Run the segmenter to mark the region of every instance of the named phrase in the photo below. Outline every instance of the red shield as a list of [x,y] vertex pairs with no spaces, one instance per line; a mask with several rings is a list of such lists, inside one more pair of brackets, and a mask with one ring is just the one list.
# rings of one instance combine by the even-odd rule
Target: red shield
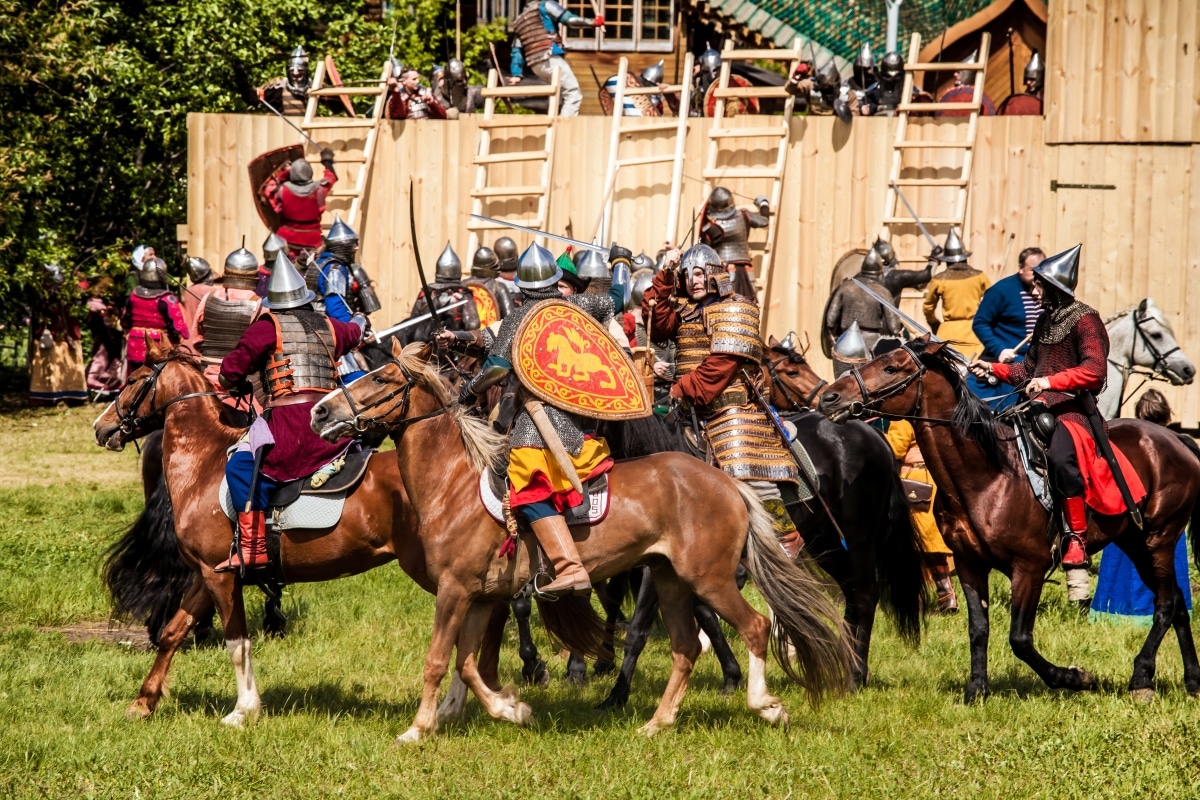
[[303,145],[295,144],[269,151],[258,156],[250,162],[248,169],[256,209],[260,217],[270,230],[275,231],[281,226],[282,220],[272,207],[263,192],[266,183],[283,168],[304,157]]
[[474,299],[481,328],[485,328],[500,320],[498,305],[494,297],[485,285],[476,283],[469,283],[465,286],[471,293]]
[[[725,116],[730,117],[742,114],[759,114],[759,102],[757,98],[726,98]],[[714,117],[717,100],[714,93],[718,87],[718,82],[714,81],[707,90],[704,100],[704,117]],[[733,88],[745,88],[753,86],[749,80],[739,75],[730,75],[729,86]]]
[[523,385],[538,398],[560,409],[592,418],[619,420],[646,417],[652,413],[651,399],[633,365],[615,339],[584,311],[564,300],[544,300],[525,316],[517,330],[513,346],[514,368]]

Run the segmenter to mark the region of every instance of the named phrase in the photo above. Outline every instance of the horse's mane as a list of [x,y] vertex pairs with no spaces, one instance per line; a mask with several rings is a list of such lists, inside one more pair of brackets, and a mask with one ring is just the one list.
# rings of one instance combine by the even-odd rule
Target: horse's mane
[[952,348],[944,346],[938,347],[928,343],[921,345],[911,343],[910,348],[920,347],[925,365],[935,369],[948,380],[953,388],[957,400],[951,419],[951,427],[956,437],[975,443],[984,454],[989,465],[1002,470],[1008,464],[1000,445],[1000,430],[1005,427],[991,407],[975,395],[968,386],[963,369],[963,363]]
[[[507,443],[507,436],[497,432],[484,420],[471,414],[462,405],[452,405],[450,414],[459,427],[463,444],[468,457],[476,471],[482,472],[500,461]],[[432,393],[444,405],[450,406],[449,392],[435,362],[420,356],[427,346],[424,342],[415,342],[404,347],[397,360],[403,370],[415,378],[418,384]]]
[[[1138,303],[1112,313],[1103,318],[1103,324],[1108,325],[1122,318],[1130,315],[1141,308],[1141,304],[1147,302],[1143,299],[1142,303]],[[1155,305],[1149,304],[1146,309],[1149,318],[1163,325],[1173,334],[1173,329],[1164,312]]]

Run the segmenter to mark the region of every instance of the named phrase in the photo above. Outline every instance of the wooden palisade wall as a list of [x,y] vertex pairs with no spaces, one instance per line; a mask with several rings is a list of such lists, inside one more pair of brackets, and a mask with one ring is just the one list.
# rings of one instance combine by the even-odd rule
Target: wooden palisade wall
[[[1149,294],[1168,313],[1184,350],[1200,360],[1200,183],[1200,147],[1165,145],[1045,147],[1045,119],[1034,117],[981,118],[965,238],[974,263],[994,280],[1012,273],[1021,247],[1038,244],[1050,254],[1084,242],[1079,296],[1105,313],[1130,306]],[[815,341],[834,263],[848,250],[869,245],[879,231],[895,120],[861,117],[848,126],[828,117],[794,118],[782,204],[773,223],[780,226],[776,261],[766,313],[770,332],[780,336],[793,329]],[[381,136],[364,216],[362,261],[376,281],[383,307],[376,322],[384,325],[405,318],[418,290],[408,223],[408,178],[415,180],[420,248],[427,271],[448,239],[468,265],[471,254],[464,252],[476,130],[473,118],[452,121],[392,122]],[[263,115],[192,115],[189,119],[189,215],[186,231],[189,251],[219,265],[244,236],[255,251],[268,233],[253,208],[245,164],[258,153],[296,140],[280,120]],[[580,117],[560,121],[549,230],[589,239],[601,208],[609,129],[607,119]],[[653,255],[660,245],[662,221],[666,214],[670,164],[621,170],[616,192],[615,229],[621,242]],[[704,200],[700,177],[708,120],[696,119],[689,125],[679,240],[683,240],[695,209]],[[1178,415],[1191,426],[1200,418],[1200,395],[1194,387],[1167,392]],[[915,226],[898,230],[893,239],[902,257],[928,252]],[[963,120],[913,120],[926,137],[949,137]],[[912,174],[916,177],[950,177],[954,166],[931,159],[948,157],[931,150],[930,161]],[[764,188],[760,181],[727,181],[744,205]],[[749,149],[730,164],[759,164],[773,157],[773,151]],[[1110,185],[1116,189],[1051,189],[1052,182]],[[491,212],[518,215],[523,210],[517,203],[490,207]],[[328,136],[336,150],[345,144],[334,129]],[[1016,235],[1006,263],[1003,258],[1008,235]],[[830,372],[814,347],[818,370]],[[514,173],[504,183],[529,182]],[[522,248],[529,237],[515,236]]]

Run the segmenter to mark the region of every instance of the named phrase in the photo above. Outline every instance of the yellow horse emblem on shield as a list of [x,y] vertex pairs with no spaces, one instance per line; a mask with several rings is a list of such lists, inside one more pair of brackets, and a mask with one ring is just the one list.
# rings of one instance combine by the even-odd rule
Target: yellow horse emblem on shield
[[578,332],[570,328],[563,328],[561,332],[551,333],[546,339],[546,349],[555,355],[556,360],[546,366],[562,379],[591,382],[593,374],[600,373],[601,377],[599,387],[609,389],[617,387],[617,381],[610,367],[605,364],[599,356],[590,352],[591,346]]

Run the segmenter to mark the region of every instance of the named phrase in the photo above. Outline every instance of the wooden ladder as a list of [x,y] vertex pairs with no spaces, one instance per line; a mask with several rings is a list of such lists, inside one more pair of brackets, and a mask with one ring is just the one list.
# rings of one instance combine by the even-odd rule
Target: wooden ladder
[[[789,61],[788,76],[793,74],[801,59],[801,43],[798,37],[790,49],[734,50],[731,40],[725,42],[718,85],[714,91],[716,100],[715,111],[708,135],[707,155],[702,176],[705,182],[704,195],[706,199],[719,181],[729,179],[763,179],[772,181],[769,196],[772,213],[778,213],[790,139],[790,124],[795,98],[786,92],[784,86],[763,86],[741,87],[730,85],[731,66],[734,61]],[[724,126],[727,99],[776,98],[784,100],[784,115],[767,117],[768,123],[754,126]],[[777,156],[774,165],[755,167],[719,167],[718,162],[723,151],[722,142],[734,139],[735,150],[729,149],[725,152],[747,149],[746,139],[774,139],[777,144]],[[777,235],[779,216],[771,219],[757,271],[756,288],[760,305],[762,330],[767,328],[774,248]]]
[[[489,70],[487,86],[481,91],[485,100],[483,117],[478,121],[479,138],[473,162],[476,170],[474,187],[471,192],[473,214],[485,215],[485,203],[517,198],[538,197],[535,219],[512,220],[529,228],[543,229],[547,223],[549,197],[555,149],[555,123],[558,118],[560,81],[559,70],[555,67],[549,86],[506,86],[501,84],[502,79],[495,69]],[[495,154],[491,152],[493,130],[544,127],[541,149]],[[541,162],[537,185],[491,185],[489,167],[494,164],[509,164],[521,162]],[[510,98],[546,97],[548,101],[547,115],[495,115],[496,100]],[[472,218],[466,223],[470,234],[466,256],[471,258],[480,244],[480,232],[486,230],[510,230],[504,226]],[[544,244],[544,237],[535,237],[538,244]]]
[[[950,205],[943,197],[945,190],[954,190],[951,214],[942,211],[920,219],[928,229],[956,227],[963,236],[973,162],[973,155],[986,77],[986,69],[990,47],[990,34],[985,32],[981,38],[977,63],[943,62],[921,63],[917,61],[921,48],[921,36],[915,32],[912,37],[898,116],[889,181],[885,197],[883,223],[891,235],[893,226],[915,226],[914,220],[900,201],[896,187],[933,188],[940,202],[928,203],[935,209],[945,209]],[[947,72],[968,69],[977,71],[971,102],[933,103],[916,103],[911,100],[915,73],[930,71]],[[964,138],[949,141],[933,140],[927,141],[908,139],[910,112],[933,112],[946,110],[966,110],[970,112]],[[904,168],[920,169],[918,164],[905,164],[905,152],[920,151],[958,152],[963,153],[958,176],[950,178],[903,178]],[[922,213],[914,192],[904,192],[918,213]],[[925,258],[900,258],[904,262],[925,264]]]
[[[346,167],[346,172],[328,195],[329,199],[349,200],[349,206],[343,215],[343,221],[362,235],[360,219],[363,215],[363,203],[365,199],[387,92],[387,82],[392,65],[385,61],[377,84],[361,86],[325,86],[326,70],[325,62],[321,61],[317,65],[307,99],[306,114],[298,126],[312,138],[319,140],[321,129],[365,129],[365,142],[360,156],[337,155],[336,165]],[[321,98],[341,95],[375,96],[373,111],[369,117],[318,117],[317,112]],[[327,229],[332,222],[322,224]]]
[[[672,174],[668,195],[669,203],[663,241],[676,242],[680,240],[678,228],[680,195],[682,191],[683,165],[691,97],[694,56],[690,51],[685,59],[682,75],[684,79],[680,85],[670,85],[665,89],[658,87],[627,87],[628,60],[625,56],[620,59],[614,104],[602,216],[593,237],[600,236],[600,243],[609,242],[615,228],[613,216],[618,175],[622,168],[671,162]],[[625,117],[623,113],[625,98],[630,96],[677,94],[679,98],[679,116],[674,120],[632,117]],[[643,156],[620,158],[621,141],[632,142],[640,135],[674,131],[671,151]],[[663,107],[665,115],[666,103],[664,98]]]

